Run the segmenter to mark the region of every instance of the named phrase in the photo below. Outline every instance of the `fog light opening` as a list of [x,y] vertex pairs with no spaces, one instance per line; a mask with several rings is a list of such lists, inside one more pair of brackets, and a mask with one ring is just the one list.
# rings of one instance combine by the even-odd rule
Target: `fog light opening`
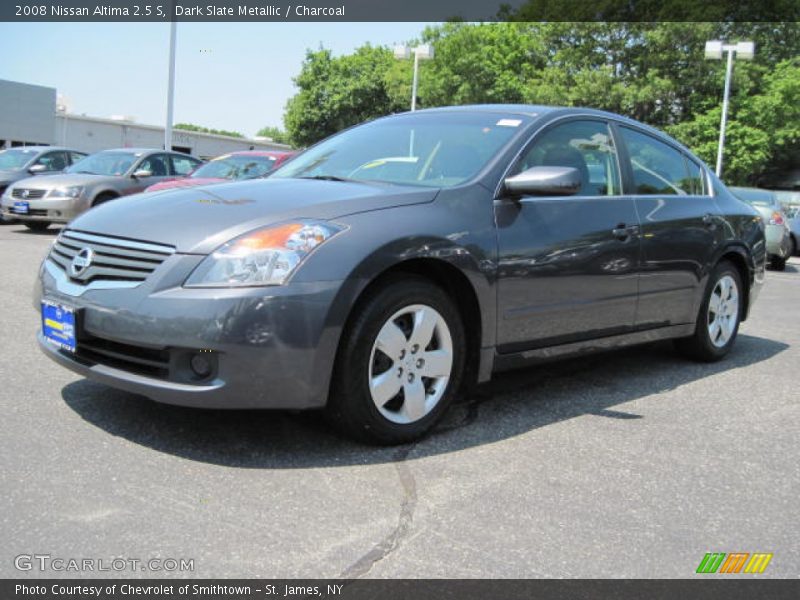
[[190,358],[190,367],[195,375],[201,378],[206,378],[212,374],[213,367],[209,354],[197,353]]

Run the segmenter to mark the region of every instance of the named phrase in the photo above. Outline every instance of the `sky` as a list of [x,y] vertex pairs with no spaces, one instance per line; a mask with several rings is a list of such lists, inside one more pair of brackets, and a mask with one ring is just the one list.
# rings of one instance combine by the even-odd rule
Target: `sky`
[[[178,23],[176,60],[175,123],[188,122],[207,127],[238,131],[251,137],[263,126],[282,126],[282,115],[287,99],[296,93],[291,79],[298,74],[307,49],[330,48],[336,55],[348,53],[364,43],[390,46],[416,39],[427,23]],[[98,117],[117,115],[133,116],[138,123],[161,125],[165,122],[168,67],[169,23],[9,23],[0,23],[0,79],[4,79],[53,87],[66,98],[70,112]]]

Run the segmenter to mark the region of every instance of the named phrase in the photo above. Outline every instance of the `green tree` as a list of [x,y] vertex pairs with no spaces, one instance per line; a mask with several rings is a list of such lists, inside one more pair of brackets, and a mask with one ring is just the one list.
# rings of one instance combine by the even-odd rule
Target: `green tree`
[[257,137],[263,137],[272,139],[275,143],[292,145],[288,133],[278,127],[270,126],[266,126],[259,130],[256,134]]
[[179,129],[189,131],[213,134],[239,138],[245,137],[242,133],[235,131],[231,131],[209,128],[189,123],[180,123],[173,125],[174,129]]
[[287,102],[284,120],[286,129],[294,143],[302,146],[311,144],[325,137],[355,124],[402,109],[387,92],[386,77],[395,60],[391,51],[385,48],[367,45],[357,49],[353,54],[334,58],[330,50],[308,51],[300,73],[294,80],[299,92]]

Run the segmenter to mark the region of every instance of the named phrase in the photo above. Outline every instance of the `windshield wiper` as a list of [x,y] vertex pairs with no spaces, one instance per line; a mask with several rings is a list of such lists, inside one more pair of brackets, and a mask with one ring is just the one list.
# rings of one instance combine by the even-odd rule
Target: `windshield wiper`
[[358,180],[345,178],[332,175],[314,175],[312,176],[301,176],[296,178],[301,179],[322,180],[326,181],[349,182],[359,181]]
[[80,170],[79,171],[75,171],[74,173],[79,174],[98,174],[90,171]]

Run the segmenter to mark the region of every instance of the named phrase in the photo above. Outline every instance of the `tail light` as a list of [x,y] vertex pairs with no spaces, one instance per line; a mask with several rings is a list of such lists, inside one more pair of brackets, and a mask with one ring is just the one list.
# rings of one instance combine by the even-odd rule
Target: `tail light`
[[782,225],[784,224],[784,220],[783,216],[780,212],[776,211],[774,212],[773,212],[772,216],[769,222],[770,225]]

